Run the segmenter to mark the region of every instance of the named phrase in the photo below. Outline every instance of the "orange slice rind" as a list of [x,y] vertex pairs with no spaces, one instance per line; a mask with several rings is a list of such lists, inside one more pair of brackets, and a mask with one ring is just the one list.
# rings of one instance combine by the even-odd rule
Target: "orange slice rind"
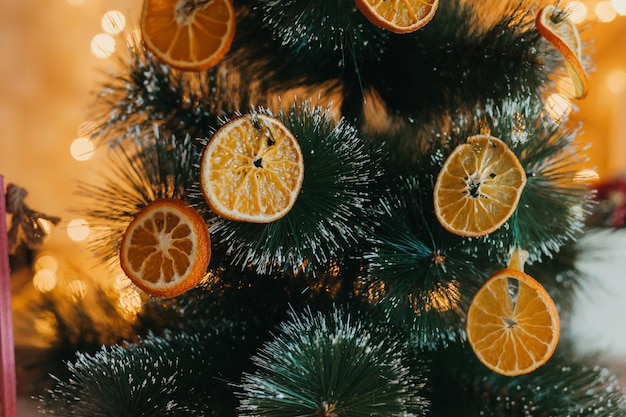
[[154,53],[157,58],[174,68],[189,71],[203,71],[217,64],[229,50],[235,33],[235,11],[231,0],[144,0],[140,24],[143,41],[147,49]]
[[466,326],[468,342],[480,362],[493,371],[506,376],[516,376],[530,373],[546,363],[552,355],[558,343],[560,332],[560,321],[557,309],[552,299],[542,286],[530,276],[517,269],[507,267],[496,272],[485,282],[472,299],[468,310]]
[[548,5],[540,9],[536,17],[536,27],[540,34],[558,50],[565,60],[565,66],[574,86],[574,97],[580,99],[584,98],[588,92],[588,77],[582,63],[582,45],[577,27],[565,14],[565,12],[559,10],[553,5]]
[[488,135],[475,135],[468,138],[466,143],[458,145],[447,158],[438,175],[434,189],[434,205],[436,217],[445,229],[460,236],[475,237],[484,236],[493,232],[503,225],[515,211],[526,182],[526,175],[517,157],[502,140]]
[[120,264],[123,271],[135,285],[149,294],[157,297],[170,298],[181,294],[197,285],[204,278],[211,255],[211,249],[209,232],[203,219],[195,209],[179,199],[159,199],[152,202],[142,209],[130,223],[123,236],[120,249]]
[[439,4],[439,0],[355,0],[355,4],[361,12],[370,22],[383,29],[399,34],[411,33],[421,28],[431,21],[434,16]]
[[200,181],[203,193],[211,209],[218,215],[227,219],[257,223],[267,223],[280,219],[291,210],[300,192],[304,176],[304,165],[303,156],[298,142],[292,133],[276,118],[261,114],[247,114],[231,120],[212,135],[203,153],[200,166]]

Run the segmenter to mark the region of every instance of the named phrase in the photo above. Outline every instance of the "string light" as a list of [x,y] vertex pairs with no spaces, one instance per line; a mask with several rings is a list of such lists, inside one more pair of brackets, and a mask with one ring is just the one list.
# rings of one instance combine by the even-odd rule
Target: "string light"
[[122,12],[115,10],[111,10],[104,14],[101,20],[101,26],[104,31],[105,32],[112,35],[116,35],[123,31],[126,25],[126,20],[125,16]]
[[36,271],[45,270],[49,270],[55,273],[58,271],[58,260],[52,255],[41,255],[35,260],[34,265],[34,270]]
[[57,281],[57,277],[56,272],[48,269],[41,269],[35,273],[32,280],[34,286],[36,290],[43,293],[52,291],[56,287]]
[[83,219],[72,219],[68,224],[67,229],[67,233],[70,239],[78,242],[83,241],[88,237],[90,230],[89,224]]
[[617,13],[621,16],[622,16],[626,15],[626,0],[611,0],[611,4]]
[[94,56],[98,58],[107,58],[112,55],[115,51],[116,47],[116,42],[113,36],[107,33],[100,33],[95,35],[92,39],[91,44],[91,51]]
[[93,156],[94,150],[94,145],[92,141],[88,138],[84,137],[79,137],[74,140],[70,146],[70,152],[73,158],[79,161],[85,161],[89,159]]
[[572,106],[568,99],[560,93],[555,93],[550,95],[547,99],[544,107],[551,119],[557,123],[559,123],[565,119],[569,115],[572,110]]
[[595,8],[595,12],[597,16],[599,21],[604,22],[610,22],[614,20],[617,15],[617,13],[610,1],[600,1]]
[[565,10],[568,14],[571,21],[575,23],[582,23],[587,17],[587,12],[588,14],[587,8],[585,4],[579,1],[571,1],[565,6]]

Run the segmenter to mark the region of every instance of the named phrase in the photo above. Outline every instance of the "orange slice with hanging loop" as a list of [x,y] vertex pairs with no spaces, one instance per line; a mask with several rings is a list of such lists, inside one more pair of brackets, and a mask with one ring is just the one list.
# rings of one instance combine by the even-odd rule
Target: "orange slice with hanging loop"
[[468,342],[479,360],[488,368],[497,373],[508,376],[515,376],[530,373],[546,363],[552,355],[557,345],[560,334],[560,321],[557,309],[552,299],[542,286],[533,278],[523,272],[523,265],[527,252],[515,250],[508,267],[495,272],[483,285],[474,296],[469,307],[466,324]]
[[526,182],[526,176],[524,170],[516,156],[502,140],[488,135],[475,135],[468,138],[465,144],[458,145],[446,160],[437,178],[434,189],[434,203],[435,213],[440,223],[446,230],[458,235],[472,237],[484,236],[495,231],[506,222],[515,210]]
[[421,28],[431,21],[435,14],[440,0],[355,0],[356,6],[370,22],[383,29],[399,34],[403,34],[413,32]]
[[159,199],[152,202],[139,212],[127,228],[121,241],[120,256],[120,264],[124,272],[135,285],[149,294],[158,297],[168,298],[177,296],[197,285],[205,275],[211,256],[210,236],[204,220],[195,209],[179,199]]
[[540,34],[558,50],[565,60],[565,65],[568,73],[572,80],[574,87],[574,97],[581,99],[587,95],[588,91],[588,77],[582,63],[582,45],[577,27],[567,16],[565,12],[552,5],[548,5],[540,9],[536,17],[536,27]]
[[203,193],[211,209],[218,215],[227,219],[257,223],[267,223],[280,219],[291,210],[299,194],[304,176],[304,160],[298,141],[283,123],[273,117],[261,114],[247,114],[231,120],[214,133],[207,144],[203,153],[200,166],[200,181]]
[[143,41],[147,49],[162,61],[175,68],[190,71],[203,71],[217,64],[229,50],[234,37],[236,20],[232,0],[144,0],[140,24]]

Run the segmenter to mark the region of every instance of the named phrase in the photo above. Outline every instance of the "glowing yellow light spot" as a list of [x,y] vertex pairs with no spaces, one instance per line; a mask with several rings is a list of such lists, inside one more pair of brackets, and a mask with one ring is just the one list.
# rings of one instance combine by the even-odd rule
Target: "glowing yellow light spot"
[[83,219],[72,219],[68,224],[67,229],[67,233],[70,239],[77,241],[84,241],[88,237],[90,230],[89,224]]
[[58,261],[54,256],[50,255],[41,255],[35,260],[34,267],[35,271],[46,270],[52,271],[55,274],[58,270]]
[[599,21],[604,22],[609,22],[615,19],[617,13],[610,1],[600,1],[596,6],[594,10]]
[[88,138],[84,137],[79,137],[72,142],[70,146],[70,152],[73,158],[79,161],[85,161],[89,159],[93,156],[94,149],[94,145],[92,141]]
[[133,320],[140,311],[142,306],[142,300],[141,296],[139,292],[133,288],[129,287],[121,292],[117,302],[117,306],[122,314],[127,320]]
[[557,123],[564,121],[569,115],[572,110],[572,106],[569,100],[564,96],[558,93],[554,93],[549,96],[546,101],[544,107],[550,117]]
[[68,283],[69,292],[73,301],[77,302],[85,298],[87,291],[87,286],[83,281],[79,280],[73,280]]
[[599,180],[599,175],[595,170],[589,169],[582,169],[575,174],[574,179],[575,182],[590,183],[594,182],[598,180]]
[[607,84],[610,91],[614,94],[619,94],[626,91],[626,71],[622,70],[612,70],[607,76]]
[[116,35],[123,31],[126,25],[126,20],[125,16],[122,12],[115,10],[110,10],[104,14],[101,20],[101,26],[103,30],[107,33],[112,35]]
[[584,21],[587,17],[587,12],[588,14],[587,8],[585,4],[579,1],[571,1],[565,6],[565,10],[568,14],[570,20],[575,23],[580,23]]
[[92,39],[91,44],[91,51],[94,56],[98,58],[107,58],[115,52],[116,44],[114,37],[109,34],[105,33],[100,33],[95,35]]
[[121,293],[133,286],[132,281],[123,273],[119,273],[115,278],[113,284],[113,288],[117,293]]
[[33,327],[40,337],[38,341],[39,342],[43,341],[40,339],[53,339],[56,333],[56,325],[57,321],[56,318],[52,312],[46,312],[42,314],[42,316],[38,317],[33,320]]
[[137,29],[129,33],[126,38],[126,43],[128,48],[132,51],[137,51],[142,49],[143,47],[142,41],[141,30]]
[[36,289],[42,293],[49,292],[54,289],[57,283],[57,277],[55,272],[51,270],[47,269],[42,269],[37,271],[33,277],[33,284]]
[[622,16],[626,15],[626,0],[611,0],[611,4],[617,13],[621,16]]

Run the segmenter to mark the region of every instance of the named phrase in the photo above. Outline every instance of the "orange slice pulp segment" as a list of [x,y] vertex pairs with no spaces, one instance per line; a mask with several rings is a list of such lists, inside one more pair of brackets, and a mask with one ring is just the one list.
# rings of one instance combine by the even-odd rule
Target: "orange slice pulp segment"
[[558,50],[565,60],[565,65],[574,86],[574,97],[581,99],[587,95],[588,91],[588,77],[582,63],[582,46],[578,30],[575,24],[566,16],[564,11],[560,11],[553,5],[547,5],[540,10],[536,17],[536,27],[543,37],[547,40]]
[[458,145],[446,160],[437,178],[434,189],[434,203],[435,213],[439,221],[444,228],[454,234],[471,237],[483,236],[493,232],[506,222],[515,210],[526,182],[526,176],[523,168],[514,153],[500,139],[486,135],[475,135],[468,138],[465,144]]
[[200,180],[204,196],[212,210],[220,216],[233,220],[257,223],[267,223],[280,219],[291,210],[300,192],[304,175],[304,164],[302,152],[296,138],[278,119],[263,114],[248,114],[236,118],[228,122],[212,135],[203,153],[200,169]]
[[120,251],[120,262],[122,269],[135,285],[151,295],[168,298],[176,296],[196,286],[203,278],[210,260],[211,252],[209,232],[203,219],[195,209],[178,199],[159,199],[152,202],[139,212],[127,228],[122,239]]
[[395,33],[401,34],[413,32],[425,26],[434,16],[439,4],[439,0],[355,0],[356,6],[370,22],[380,27]]
[[144,0],[141,18],[141,28],[142,36],[145,46],[161,60],[174,68],[191,71],[200,71],[208,69],[218,63],[229,50],[235,33],[235,10],[230,0]]

